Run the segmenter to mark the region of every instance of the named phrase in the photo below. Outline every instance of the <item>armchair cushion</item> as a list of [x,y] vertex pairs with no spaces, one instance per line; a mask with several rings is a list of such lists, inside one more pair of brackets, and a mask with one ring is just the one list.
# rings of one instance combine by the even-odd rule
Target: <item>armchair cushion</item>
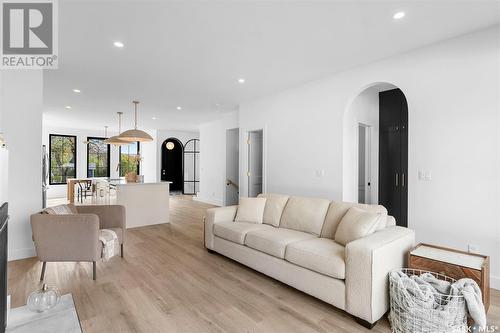
[[99,219],[100,229],[109,229],[118,228],[125,229],[126,223],[125,207],[121,205],[80,205],[75,207],[79,214],[93,214],[97,215]]

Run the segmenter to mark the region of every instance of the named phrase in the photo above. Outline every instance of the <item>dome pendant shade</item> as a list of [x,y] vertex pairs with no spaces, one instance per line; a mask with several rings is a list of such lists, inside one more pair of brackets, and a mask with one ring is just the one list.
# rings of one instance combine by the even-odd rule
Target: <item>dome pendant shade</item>
[[139,102],[137,101],[133,101],[135,114],[135,124],[134,129],[132,129],[125,131],[118,136],[119,139],[124,141],[131,142],[148,142],[153,141],[153,138],[147,133],[137,128],[137,106]]
[[130,144],[130,142],[122,140],[118,135],[117,136],[113,136],[105,140],[104,141],[105,144],[110,144],[116,146],[126,145]]
[[136,129],[133,129],[125,131],[118,136],[119,139],[127,142],[127,143],[139,141],[137,142],[146,142],[153,141],[153,138],[147,133],[141,130]]
[[[105,140],[104,143],[109,144],[116,146],[128,145],[131,142],[125,141],[119,138],[119,135],[115,135],[117,136],[113,136]],[[123,112],[117,112],[119,120],[119,134],[121,131],[121,119]]]

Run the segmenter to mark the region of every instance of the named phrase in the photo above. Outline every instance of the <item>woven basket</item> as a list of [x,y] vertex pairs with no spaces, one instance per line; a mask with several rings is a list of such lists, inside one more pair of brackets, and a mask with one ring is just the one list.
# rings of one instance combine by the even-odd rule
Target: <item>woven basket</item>
[[[398,280],[389,275],[390,295],[390,312],[389,319],[391,324],[392,332],[397,333],[434,333],[467,332],[467,313],[465,300],[462,295],[457,296],[453,296],[436,293],[434,299],[434,304],[430,307],[425,307],[421,304],[415,301],[413,290],[409,289]],[[419,270],[405,268],[396,270],[409,276],[416,275],[418,276],[424,273],[430,273],[438,279],[454,283],[455,280],[447,276],[437,273]]]

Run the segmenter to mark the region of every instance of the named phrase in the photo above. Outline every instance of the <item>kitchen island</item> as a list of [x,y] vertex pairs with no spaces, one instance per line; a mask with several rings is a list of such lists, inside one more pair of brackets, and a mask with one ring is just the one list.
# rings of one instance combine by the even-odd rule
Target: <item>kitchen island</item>
[[111,182],[111,185],[116,187],[116,203],[125,206],[126,210],[126,228],[132,228],[165,223],[169,223],[169,190],[170,182],[156,182],[134,183],[128,183],[122,181],[118,182]]

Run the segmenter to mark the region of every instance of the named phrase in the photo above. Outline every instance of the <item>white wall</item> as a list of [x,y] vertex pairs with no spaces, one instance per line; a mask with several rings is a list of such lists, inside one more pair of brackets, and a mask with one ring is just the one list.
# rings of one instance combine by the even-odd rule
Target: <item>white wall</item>
[[41,181],[41,146],[42,124],[43,90],[42,70],[9,70],[2,73],[1,95],[2,122],[0,127],[4,131],[9,153],[9,182],[8,186],[9,214],[11,218],[9,222],[9,261],[34,256],[35,252],[31,236],[30,215],[41,210],[42,204]]
[[199,139],[199,132],[193,131],[182,131],[161,129],[157,131],[157,142],[156,146],[157,162],[157,179],[160,180],[161,178],[161,159],[162,145],[165,140],[169,138],[176,138],[181,141],[184,146],[188,140],[194,139]]
[[200,191],[195,199],[201,201],[221,206],[224,201],[225,190],[226,160],[226,129],[238,128],[238,116],[237,111],[226,115],[219,120],[200,125]]
[[370,141],[371,159],[369,163],[370,167],[371,197],[372,202],[378,203],[378,158],[379,136],[379,99],[378,95],[379,91],[391,89],[395,87],[386,87],[382,89],[378,85],[365,90],[353,100],[352,104],[348,108],[345,114],[343,128],[343,200],[354,202],[358,202],[358,183],[359,160],[358,156],[359,144],[359,136],[358,132],[360,123],[366,125],[370,126]]
[[[267,170],[267,188],[269,192],[325,197],[337,200],[343,200],[343,125],[346,109],[359,93],[375,82],[389,82],[399,87],[407,97],[409,110],[409,226],[416,230],[418,240],[467,250],[467,244],[476,244],[479,252],[491,255],[493,285],[500,289],[500,197],[499,193],[500,175],[499,99],[500,83],[500,26],[439,43],[408,53],[337,74],[323,80],[314,82],[257,101],[240,104],[240,128],[266,128]],[[432,181],[419,181],[418,170],[432,171]],[[325,170],[324,176],[315,170]]]
[[[50,125],[44,124],[42,138],[42,144],[46,145],[48,153],[49,145],[49,134],[73,135],[77,136],[77,178],[87,178],[87,146],[84,142],[89,137],[104,137],[104,128],[95,130],[51,127]],[[156,141],[151,142],[141,143],[141,155],[143,159],[140,166],[140,174],[144,175],[145,181],[156,181]],[[110,160],[110,178],[119,178],[119,171],[116,169],[119,161],[119,147],[111,145]],[[47,194],[47,198],[61,198],[66,197],[67,191],[67,185],[50,185]],[[155,140],[156,136],[156,131],[152,130],[147,131]],[[108,137],[118,134],[109,130]]]

